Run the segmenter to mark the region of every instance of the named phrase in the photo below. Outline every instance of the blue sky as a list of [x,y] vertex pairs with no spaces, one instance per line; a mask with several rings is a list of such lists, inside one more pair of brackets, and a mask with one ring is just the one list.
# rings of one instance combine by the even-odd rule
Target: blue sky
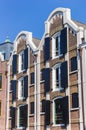
[[62,7],[70,8],[71,10],[71,14],[73,19],[75,19],[84,23],[86,23],[86,0],[0,0],[0,43],[4,42],[7,36],[9,36],[10,40],[13,42],[20,31],[24,30],[32,32],[34,37],[41,38],[44,32],[44,23],[50,14],[55,8]]

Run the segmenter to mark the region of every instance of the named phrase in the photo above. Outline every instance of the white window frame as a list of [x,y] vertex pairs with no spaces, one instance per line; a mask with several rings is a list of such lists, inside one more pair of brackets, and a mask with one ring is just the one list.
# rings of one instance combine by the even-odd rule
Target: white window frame
[[[52,38],[52,57],[53,59],[59,57],[60,57],[61,54],[60,49],[60,32],[59,32],[55,34],[54,34]],[[56,37],[58,37],[58,50],[56,49]],[[58,51],[58,54],[59,55],[56,55],[56,51]]]
[[[24,51],[21,51],[19,54],[19,63],[18,67],[19,73],[23,71],[24,69]],[[22,54],[23,56],[23,62],[22,61]],[[22,64],[23,64],[23,68],[22,69]]]
[[64,126],[66,124],[56,124],[55,121],[55,100],[62,98],[64,97],[59,96],[61,97],[57,97],[53,99],[53,126]]
[[[52,72],[52,85],[53,91],[59,91],[64,89],[61,87],[61,63],[56,64],[54,67],[53,65]],[[56,87],[57,82],[56,79],[56,69],[59,69],[59,73],[58,75],[59,81],[58,79],[59,84],[58,82],[59,86],[60,87]]]
[[[18,82],[18,100],[22,100],[25,99],[24,94],[24,78],[23,77],[19,79]],[[21,86],[21,85],[23,81],[23,86]],[[23,92],[23,96],[22,94]],[[22,88],[21,89],[21,87],[22,87]]]
[[17,121],[17,128],[20,129],[26,128],[24,127],[20,127],[19,124],[20,112],[20,107],[24,106],[25,105],[20,105],[18,108]]

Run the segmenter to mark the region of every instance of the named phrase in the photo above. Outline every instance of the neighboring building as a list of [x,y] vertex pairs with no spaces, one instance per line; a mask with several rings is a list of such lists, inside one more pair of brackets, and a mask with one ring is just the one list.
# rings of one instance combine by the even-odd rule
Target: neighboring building
[[45,23],[45,32],[41,40],[41,41],[37,39],[32,37],[32,33],[24,31],[19,33],[14,42],[14,49],[11,57],[8,64],[8,86],[7,109],[6,130],[86,130],[86,103],[85,96],[86,90],[85,85],[86,79],[85,81],[86,74],[85,69],[86,59],[85,61],[86,49],[85,50],[86,43],[86,25],[71,19],[70,9],[62,8],[57,8],[51,13]]
[[13,45],[7,38],[6,41],[4,43],[0,44],[0,130],[5,130],[6,128],[6,122],[7,108],[7,97],[8,85],[7,81],[8,83],[7,76],[8,71],[7,66],[8,68],[7,62],[9,59],[13,50]]
[[4,41],[6,42],[1,43],[0,46],[0,52],[2,55],[2,60],[4,61],[5,60],[9,60],[10,57],[12,53],[13,49],[13,44],[8,38]]
[[5,130],[6,128],[6,113],[7,107],[6,103],[7,95],[7,87],[8,89],[7,80],[7,62],[5,61],[1,61],[1,54],[0,57],[0,130]]

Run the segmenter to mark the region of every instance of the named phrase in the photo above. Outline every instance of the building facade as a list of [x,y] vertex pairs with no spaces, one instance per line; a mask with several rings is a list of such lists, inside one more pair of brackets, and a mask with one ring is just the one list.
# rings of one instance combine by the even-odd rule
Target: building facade
[[6,114],[7,110],[6,112],[7,108],[6,110],[7,106],[6,103],[7,105],[6,101],[7,97],[7,91],[8,87],[7,82],[7,62],[5,61],[1,61],[1,56],[0,58],[0,128],[1,130],[5,130],[6,128],[6,118],[7,112]]
[[7,77],[8,69],[7,70],[8,67],[7,62],[9,59],[13,50],[13,44],[9,41],[11,40],[6,39],[5,42],[1,43],[0,46],[0,130],[5,130],[6,128],[6,122],[7,108],[7,97],[8,85],[8,81]]
[[13,43],[7,38],[4,42],[0,44],[0,54],[2,54],[2,60],[4,61],[9,60],[10,57],[12,53],[13,49]]
[[7,111],[6,126],[6,130],[86,130],[86,112],[85,107],[86,109],[85,103],[86,105],[85,96],[86,91],[85,88],[85,64],[82,63],[85,62],[85,51],[86,33],[85,28],[86,30],[86,25],[71,19],[70,9],[62,8],[57,8],[51,13],[45,23],[45,31],[43,36],[41,40],[32,37],[32,33],[24,31],[19,33],[14,42],[14,49],[11,57],[8,64],[8,81],[7,104]]

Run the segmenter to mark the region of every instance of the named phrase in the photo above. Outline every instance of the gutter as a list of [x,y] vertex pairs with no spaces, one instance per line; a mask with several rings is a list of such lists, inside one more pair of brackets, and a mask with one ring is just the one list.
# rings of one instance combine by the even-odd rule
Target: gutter
[[79,49],[80,59],[80,64],[81,76],[81,88],[82,100],[82,110],[83,122],[83,130],[85,130],[85,119],[84,106],[84,96],[83,91],[84,93],[83,84],[83,76],[82,72],[83,74],[82,65],[82,48]]

